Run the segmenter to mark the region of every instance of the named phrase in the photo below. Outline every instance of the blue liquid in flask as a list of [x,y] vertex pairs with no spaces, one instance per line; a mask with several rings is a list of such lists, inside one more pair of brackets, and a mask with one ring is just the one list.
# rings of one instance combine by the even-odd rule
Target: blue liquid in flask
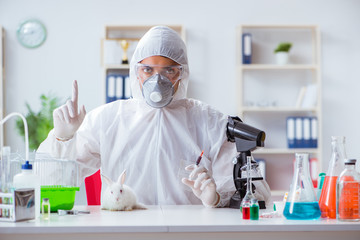
[[290,220],[310,220],[319,218],[321,215],[321,213],[318,202],[296,202],[292,204],[294,204],[292,212],[290,213],[291,202],[286,202],[285,208],[283,213],[286,218]]

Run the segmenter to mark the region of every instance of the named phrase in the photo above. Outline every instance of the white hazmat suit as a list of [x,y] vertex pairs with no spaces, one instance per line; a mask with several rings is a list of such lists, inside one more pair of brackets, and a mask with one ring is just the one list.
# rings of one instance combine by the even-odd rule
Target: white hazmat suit
[[[196,197],[189,187],[183,184],[181,179],[189,175],[184,168],[190,164],[194,164],[200,154],[204,150],[203,158],[200,164],[206,168],[216,184],[216,189],[220,196],[220,202],[218,206],[227,206],[231,197],[235,191],[233,179],[233,157],[237,155],[235,144],[227,141],[226,131],[227,117],[210,106],[194,99],[186,98],[189,73],[186,46],[177,33],[168,27],[158,26],[149,30],[139,42],[130,64],[130,79],[133,98],[128,100],[120,100],[98,107],[87,114],[81,125],[72,138],[67,141],[58,141],[53,130],[49,133],[48,137],[40,146],[38,152],[46,152],[56,157],[74,159],[81,164],[81,177],[84,178],[94,173],[100,168],[103,174],[114,180],[126,169],[127,177],[125,184],[131,187],[136,194],[139,202],[149,205],[160,204],[166,205],[181,204],[201,204],[201,200]],[[169,58],[182,66],[184,71],[177,90],[170,104],[162,108],[154,108],[149,106],[143,98],[140,85],[135,73],[135,64],[150,56],[161,56]]]

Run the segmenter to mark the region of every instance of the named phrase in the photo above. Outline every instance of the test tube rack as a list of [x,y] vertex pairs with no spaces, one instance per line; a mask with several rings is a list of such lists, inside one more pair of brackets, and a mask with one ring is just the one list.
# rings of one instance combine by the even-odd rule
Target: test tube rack
[[16,221],[14,211],[15,207],[14,200],[14,193],[6,193],[0,192],[0,202],[1,200],[0,209],[0,221],[13,222],[15,222]]

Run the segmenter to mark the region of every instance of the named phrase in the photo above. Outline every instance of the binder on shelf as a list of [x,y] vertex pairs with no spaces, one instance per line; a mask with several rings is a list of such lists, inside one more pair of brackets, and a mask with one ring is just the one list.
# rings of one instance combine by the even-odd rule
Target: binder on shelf
[[116,100],[115,93],[116,75],[112,74],[108,74],[106,80],[106,103],[112,102],[112,101]]
[[288,148],[295,148],[295,118],[293,117],[288,117],[287,120],[287,136]]
[[130,82],[130,80],[129,75],[125,75],[116,73],[111,73],[107,75],[106,82],[106,103],[108,103],[117,100],[123,99],[127,99],[131,97]]
[[310,142],[311,148],[317,148],[318,146],[318,121],[316,117],[312,117],[311,120],[311,129]]
[[250,33],[244,33],[242,36],[242,50],[243,60],[243,64],[251,64],[252,60],[252,37]]
[[300,115],[296,117],[288,117],[286,121],[287,121],[287,138],[288,148],[317,148],[317,118],[308,116],[301,117]]
[[311,141],[310,137],[311,133],[310,122],[311,119],[308,117],[304,117],[302,118],[303,124],[302,123],[303,129],[303,147],[306,148],[310,148],[311,146]]
[[124,94],[123,93],[123,77],[121,75],[117,75],[116,80],[116,99],[123,99]]
[[302,117],[296,117],[295,120],[295,148],[302,148],[303,146],[303,124]]
[[129,75],[125,75],[127,76],[124,76],[124,99],[128,99],[132,97],[131,90],[130,82],[130,78]]

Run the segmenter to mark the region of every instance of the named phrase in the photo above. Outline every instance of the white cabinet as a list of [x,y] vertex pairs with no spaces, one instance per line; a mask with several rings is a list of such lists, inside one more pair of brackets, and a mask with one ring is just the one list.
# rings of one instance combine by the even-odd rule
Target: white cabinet
[[[244,122],[265,131],[266,133],[265,147],[253,152],[255,159],[264,159],[266,163],[266,179],[270,186],[273,196],[280,198],[288,190],[291,183],[293,172],[293,161],[295,157],[295,152],[309,152],[311,158],[316,159],[312,163],[312,174],[315,178],[321,170],[322,162],[322,148],[321,129],[322,117],[321,94],[320,51],[320,34],[317,26],[307,25],[303,26],[293,25],[242,25],[237,27],[237,75],[238,113]],[[288,148],[286,119],[290,117],[317,117],[317,148]],[[278,65],[275,60],[274,50],[280,42],[291,42],[290,57],[289,63],[284,65]],[[243,33],[249,33],[251,37],[251,64],[243,64]],[[303,102],[310,99],[312,96],[314,101],[310,105]],[[315,94],[311,94],[310,89],[315,89]]]
[[[107,25],[105,28],[105,36],[101,42],[101,63],[104,69],[104,84],[103,82],[104,90],[104,102],[108,102],[120,99],[126,99],[130,97],[131,93],[129,90],[129,80],[127,76],[129,75],[129,64],[139,39],[153,26],[147,25]],[[185,29],[180,25],[169,25],[169,27],[176,31],[183,39],[185,42]],[[129,44],[126,53],[121,45],[124,40]],[[123,63],[123,58],[125,52],[128,57],[128,63]]]
[[[1,25],[0,26],[0,119],[3,119],[5,112],[5,99],[4,80],[4,42],[5,32]],[[0,146],[0,148],[4,145],[4,127],[2,126],[0,126],[0,143],[2,146]]]

